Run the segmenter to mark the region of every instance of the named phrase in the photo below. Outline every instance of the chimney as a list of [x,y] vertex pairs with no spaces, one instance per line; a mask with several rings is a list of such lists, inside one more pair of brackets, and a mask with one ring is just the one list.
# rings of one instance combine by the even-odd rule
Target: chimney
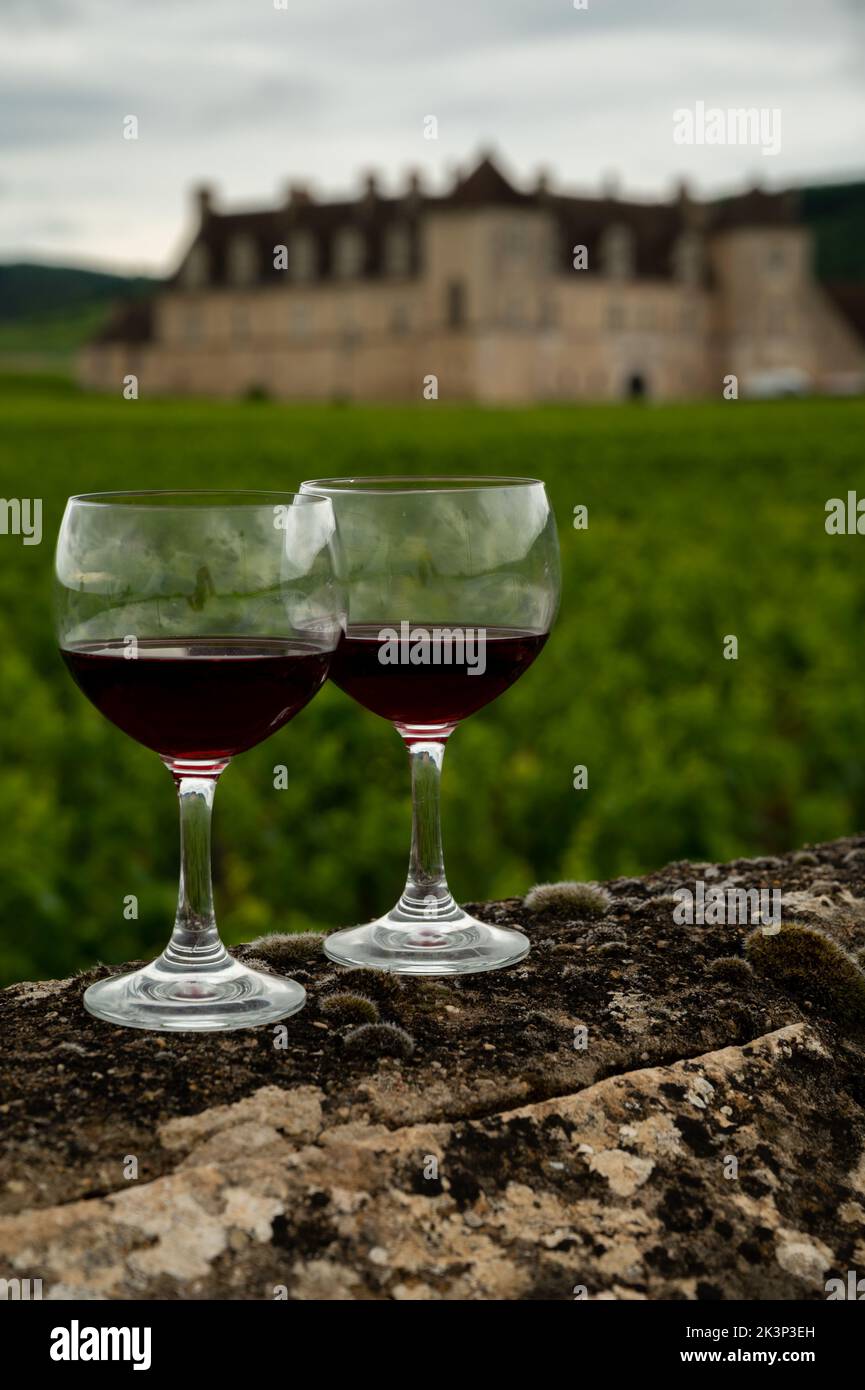
[[369,203],[375,201],[379,198],[380,192],[376,172],[371,170],[365,173],[363,179],[363,195],[364,201]]
[[302,183],[292,182],[287,186],[286,195],[286,205],[291,208],[310,205],[313,201],[313,199],[308,185]]
[[537,196],[541,198],[548,196],[551,192],[551,183],[549,171],[546,167],[541,167],[537,172],[535,182],[534,191]]
[[609,201],[618,201],[621,194],[621,183],[618,174],[608,170],[604,175],[602,181],[602,197]]
[[699,203],[694,199],[692,187],[687,180],[682,179],[677,183],[675,201],[684,225],[691,231],[700,231],[706,226],[706,209],[704,204]]
[[415,203],[419,201],[423,196],[423,185],[422,176],[420,172],[417,168],[413,168],[408,171],[405,196],[408,201]]
[[201,222],[205,221],[213,211],[213,188],[209,185],[198,185],[193,192],[194,204]]

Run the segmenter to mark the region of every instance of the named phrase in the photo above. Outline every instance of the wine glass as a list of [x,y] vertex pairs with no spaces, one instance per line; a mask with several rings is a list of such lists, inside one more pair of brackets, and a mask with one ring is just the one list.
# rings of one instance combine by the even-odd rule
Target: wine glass
[[326,938],[324,950],[332,960],[346,965],[370,966],[405,974],[457,974],[503,967],[526,956],[530,942],[521,932],[480,923],[461,909],[450,894],[444,871],[439,816],[439,782],[445,744],[459,723],[500,695],[524,673],[543,649],[558,607],[559,561],[555,521],[542,481],[502,477],[373,477],[320,479],[303,483],[301,493],[325,496],[333,502],[340,539],[339,564],[348,604],[348,627],[330,669],[331,680],[366,708],[392,722],[408,747],[414,807],[408,881],[396,907],[373,922],[335,932]]
[[216,782],[234,755],[256,745],[294,717],[323,685],[344,624],[343,601],[334,574],[335,523],[329,500],[285,492],[154,492],[87,494],[69,498],[58,538],[55,573],[57,630],[62,656],[75,682],[101,713],[131,737],[157,753],[174,777],[180,805],[181,857],[179,900],[171,940],[161,956],[143,969],[98,981],[85,992],[84,1003],[93,1015],[120,1025],[161,1030],[225,1030],[283,1019],[304,1006],[305,992],[298,982],[253,971],[230,957],[219,937],[213,909],[210,858],[210,818]]

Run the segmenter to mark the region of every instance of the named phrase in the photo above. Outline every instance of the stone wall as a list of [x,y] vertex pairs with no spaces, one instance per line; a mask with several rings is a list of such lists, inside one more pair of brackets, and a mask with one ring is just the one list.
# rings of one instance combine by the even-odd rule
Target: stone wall
[[[858,962],[865,942],[865,836],[773,858],[714,865],[673,864],[645,878],[613,880],[606,896],[530,913],[517,900],[477,906],[486,920],[523,925],[533,938],[532,954],[515,969],[457,979],[408,980],[331,966],[316,943],[299,943],[291,971],[308,987],[309,1005],[286,1025],[213,1037],[122,1031],[88,1017],[81,1004],[82,988],[108,968],[71,980],[14,985],[0,996],[3,1029],[0,1179],[0,1277],[41,1279],[46,1298],[199,1299],[825,1299],[827,1278],[865,1271],[865,980]],[[699,882],[722,889],[778,889],[785,926],[744,951],[752,923],[679,924],[671,893]],[[395,1027],[357,1034],[358,1021],[375,1017]],[[366,997],[353,1005],[332,997],[346,991]]]

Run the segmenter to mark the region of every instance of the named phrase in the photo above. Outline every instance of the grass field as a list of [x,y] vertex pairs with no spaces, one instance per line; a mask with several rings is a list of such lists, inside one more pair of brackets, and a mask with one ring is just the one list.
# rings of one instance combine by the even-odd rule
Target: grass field
[[[466,723],[451,742],[445,765],[443,826],[452,888],[465,901],[521,893],[538,879],[636,872],[679,857],[714,858],[776,850],[862,828],[865,809],[865,537],[829,537],[824,530],[825,501],[864,486],[865,403],[859,401],[491,411],[427,403],[410,408],[282,406],[264,403],[146,402],[81,396],[64,383],[10,376],[0,381],[0,494],[44,499],[44,539],[38,547],[0,535],[0,968],[5,979],[58,974],[93,962],[142,956],[162,947],[174,913],[177,829],[171,782],[158,760],[103,721],[71,684],[55,651],[50,608],[52,545],[67,493],[97,489],[199,486],[293,488],[306,477],[345,472],[524,473],[546,479],[560,524],[565,592],[558,626],[541,659],[507,696]],[[295,722],[228,769],[215,801],[217,907],[226,938],[235,941],[267,929],[333,928],[389,907],[402,886],[409,828],[406,757],[394,732],[329,686]],[[575,532],[570,521],[577,504],[589,506],[589,530]],[[272,768],[289,765],[289,790],[274,790]],[[589,767],[588,790],[572,789],[574,765]],[[738,637],[738,661],[722,658],[726,635]],[[124,920],[124,897],[138,897],[139,920]]]

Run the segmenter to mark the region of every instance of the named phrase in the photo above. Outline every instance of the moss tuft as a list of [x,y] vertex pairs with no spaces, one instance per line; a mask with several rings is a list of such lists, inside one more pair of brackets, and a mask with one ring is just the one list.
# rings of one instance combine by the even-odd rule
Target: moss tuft
[[320,954],[325,933],[309,932],[286,934],[274,933],[266,935],[245,944],[258,956],[269,964],[279,966],[309,960]]
[[597,954],[617,954],[629,949],[627,942],[620,938],[612,938],[597,945],[594,949]]
[[681,902],[673,893],[662,893],[657,896],[651,897],[645,901],[645,907],[672,913]]
[[780,931],[768,934],[759,929],[749,934],[745,944],[746,956],[756,973],[770,980],[795,997],[813,1002],[844,1028],[865,1030],[865,973],[836,942],[817,929],[790,924],[781,927]]
[[248,956],[243,959],[242,964],[249,969],[261,972],[273,974],[274,972],[272,965],[267,961],[260,957],[252,956]]
[[355,1029],[344,1038],[345,1049],[353,1055],[371,1058],[387,1056],[408,1059],[414,1051],[415,1043],[411,1035],[396,1024],[379,1022],[365,1024]]
[[707,973],[715,978],[734,985],[746,985],[753,977],[753,968],[747,960],[736,956],[724,956],[712,960],[707,967]]
[[580,917],[604,915],[610,908],[612,901],[610,894],[595,883],[565,881],[561,882],[537,885],[531,889],[524,899],[524,906],[530,911],[538,913],[553,913]]
[[337,978],[337,983],[341,991],[367,993],[377,1002],[387,1002],[397,999],[405,993],[405,987],[402,979],[394,973],[370,968],[358,967],[351,967],[340,972]]
[[325,997],[320,1003],[320,1011],[324,1017],[342,1024],[352,1024],[377,1023],[380,1017],[378,1006],[375,1001],[365,995],[348,992],[338,992]]

